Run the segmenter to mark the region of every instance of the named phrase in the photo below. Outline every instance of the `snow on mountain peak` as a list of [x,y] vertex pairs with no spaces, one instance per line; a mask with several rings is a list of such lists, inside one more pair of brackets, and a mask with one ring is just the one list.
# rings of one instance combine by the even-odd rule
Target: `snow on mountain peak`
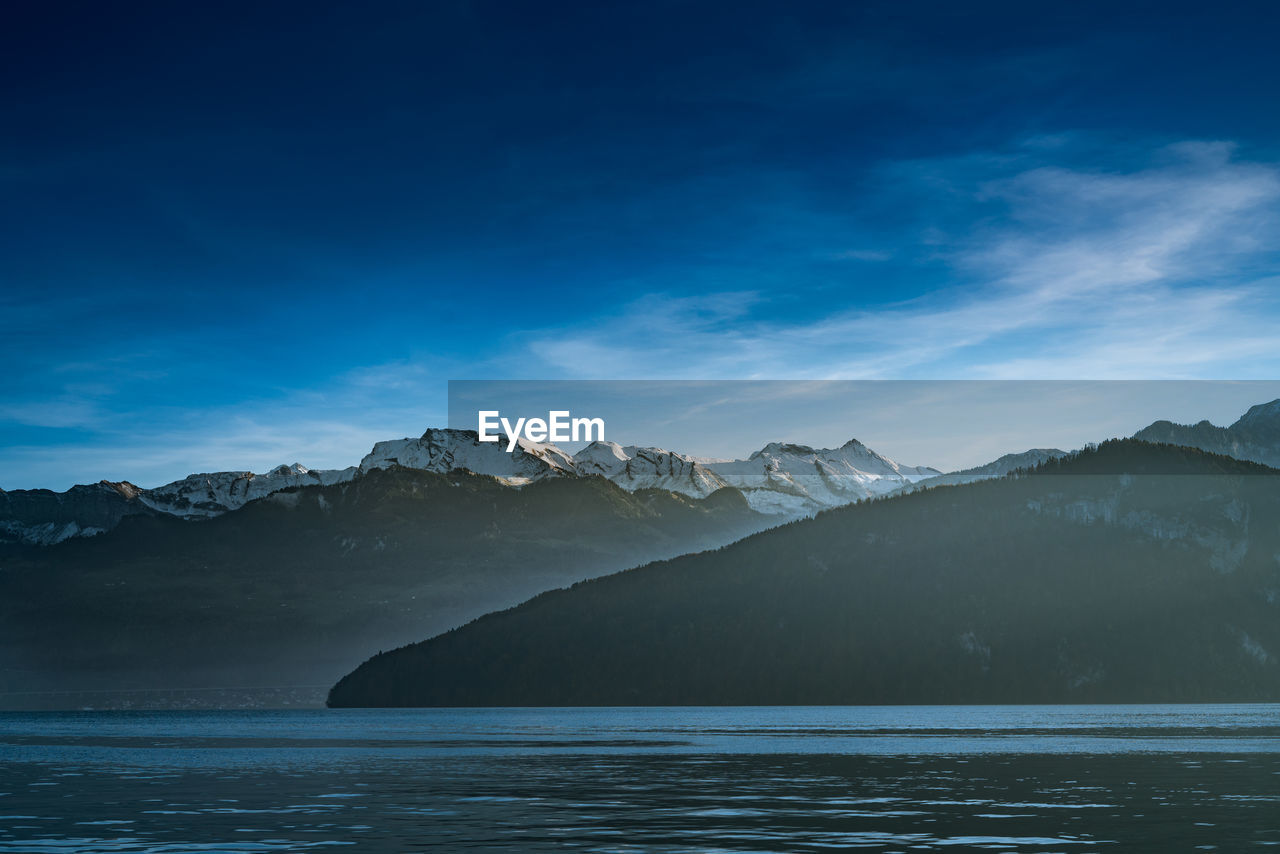
[[616,442],[600,440],[590,443],[572,457],[580,473],[598,473],[607,475],[619,466],[625,464],[631,457],[623,447]]
[[750,504],[763,512],[790,514],[807,513],[888,492],[919,479],[940,473],[928,467],[904,467],[873,451],[855,439],[836,449],[819,449],[793,443],[771,442],[745,460],[706,464],[708,469],[745,493]]
[[781,456],[808,456],[816,453],[815,449],[809,446],[792,443],[778,442],[771,442],[749,456],[748,460],[754,460],[762,458],[775,458]]
[[[74,536],[86,536],[109,529],[127,512],[155,512],[191,519],[210,518],[239,508],[251,501],[291,488],[348,482],[371,470],[398,467],[443,473],[460,470],[494,477],[512,487],[551,477],[601,476],[630,491],[652,487],[701,498],[727,486],[741,490],[752,508],[767,514],[797,516],[893,490],[937,471],[900,466],[853,439],[837,449],[818,449],[794,443],[772,442],[745,460],[701,459],[656,447],[623,446],[611,441],[594,441],[572,456],[552,444],[520,439],[510,453],[502,443],[480,442],[477,431],[431,427],[420,437],[378,442],[357,466],[336,470],[312,470],[298,462],[279,465],[260,475],[250,471],[200,472],[153,489],[140,489],[125,482],[73,488],[70,492],[40,497],[37,492],[0,494],[7,512],[0,520],[0,537],[33,542],[54,542]],[[85,503],[80,495],[110,494],[110,508],[92,513],[73,509]]]
[[253,500],[293,487],[329,484],[348,481],[357,474],[354,466],[341,470],[311,470],[298,463],[290,465],[279,465],[264,474],[256,474],[250,471],[234,471],[192,474],[183,479],[153,489],[141,490],[138,497],[147,507],[181,517],[212,517],[236,509]]
[[463,469],[479,474],[493,476],[515,485],[546,477],[576,473],[573,458],[553,445],[519,439],[515,449],[508,453],[500,443],[480,442],[477,431],[446,428],[430,428],[419,438],[378,442],[360,464],[359,469],[362,473],[370,470],[395,466],[441,472]]
[[267,476],[284,477],[307,474],[310,470],[301,464],[296,462],[290,465],[286,465],[282,464],[272,469]]
[[[153,489],[142,489],[124,481],[75,486],[62,494],[43,490],[0,491],[0,540],[45,544],[109,530],[126,515],[159,513],[194,519],[216,516],[285,489],[348,482],[369,471],[396,466],[445,473],[458,469],[495,477],[512,487],[549,477],[603,476],[626,490],[656,488],[701,498],[727,486],[741,490],[752,508],[765,513],[794,517],[868,497],[946,483],[966,483],[1032,467],[1064,454],[1059,449],[1035,449],[1007,455],[983,466],[943,475],[931,467],[901,465],[852,438],[836,449],[773,441],[743,460],[699,458],[655,447],[624,446],[612,441],[594,441],[572,456],[552,444],[520,438],[510,453],[502,443],[481,443],[476,431],[431,427],[421,437],[378,442],[357,466],[339,470],[312,470],[297,462],[279,465],[260,475],[249,471],[201,472]],[[1280,401],[1254,405],[1230,428],[1215,427],[1205,420],[1192,428],[1158,421],[1136,435],[1154,441],[1174,441],[1271,464],[1280,436]],[[1200,431],[1199,441],[1192,441],[1177,431]]]
[[664,489],[696,497],[703,497],[725,486],[725,482],[708,470],[706,466],[690,457],[663,449],[632,446],[621,446],[614,442],[596,441],[583,448],[573,458],[580,475],[601,475],[629,490],[644,488]]

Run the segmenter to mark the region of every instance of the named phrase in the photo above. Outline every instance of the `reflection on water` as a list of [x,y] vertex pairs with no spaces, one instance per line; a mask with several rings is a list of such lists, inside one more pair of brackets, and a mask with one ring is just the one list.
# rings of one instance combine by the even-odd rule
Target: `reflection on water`
[[926,850],[1075,851],[1235,851],[1280,845],[1280,706],[1244,706],[463,710],[164,713],[0,714],[0,852],[258,852],[345,848],[362,851],[449,850],[711,851]]

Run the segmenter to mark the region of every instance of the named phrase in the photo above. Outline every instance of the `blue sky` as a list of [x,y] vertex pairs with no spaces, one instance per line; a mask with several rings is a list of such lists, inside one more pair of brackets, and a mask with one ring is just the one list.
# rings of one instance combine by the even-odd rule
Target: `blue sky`
[[369,5],[279,4],[29,4],[6,21],[0,52],[7,118],[0,144],[0,488],[64,487],[105,477],[153,485],[196,470],[349,465],[377,439],[412,435],[446,420],[446,380],[500,378],[1270,379],[1280,374],[1280,219],[1280,70],[1273,46],[1280,10],[1264,3],[1169,4],[737,3],[381,3]]

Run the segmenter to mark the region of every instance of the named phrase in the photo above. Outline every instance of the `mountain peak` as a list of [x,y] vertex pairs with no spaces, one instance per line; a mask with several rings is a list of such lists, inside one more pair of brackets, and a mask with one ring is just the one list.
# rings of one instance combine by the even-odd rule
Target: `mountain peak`
[[138,497],[143,491],[141,488],[128,481],[113,482],[105,479],[99,481],[99,486],[111,489],[127,500],[132,500]]
[[1157,421],[1134,434],[1133,438],[1145,441],[1185,446],[1280,468],[1280,398],[1266,403],[1254,405],[1230,427],[1219,427],[1206,420],[1190,425],[1175,424],[1166,420]]
[[311,470],[296,461],[292,464],[281,464],[272,469],[268,472],[267,476],[284,477],[308,474]]
[[1262,426],[1275,426],[1280,425],[1280,398],[1270,402],[1253,406],[1232,426],[1236,428],[1244,427],[1251,428]]
[[439,428],[433,427],[428,427],[417,441],[428,442],[478,441],[478,434],[476,430],[443,427]]
[[612,441],[598,440],[590,443],[574,454],[573,459],[578,466],[585,467],[591,473],[604,473],[604,467],[611,467],[624,463],[632,458],[635,448],[627,449]]
[[1006,454],[993,461],[980,466],[954,472],[953,475],[964,476],[992,477],[1006,475],[1020,469],[1033,469],[1050,460],[1068,456],[1067,452],[1054,448],[1033,448],[1024,452]]
[[769,443],[748,458],[753,460],[765,455],[778,455],[782,454],[800,456],[812,455],[819,452],[811,446],[776,441]]
[[534,443],[522,438],[511,452],[506,451],[506,441],[480,442],[477,431],[451,428],[430,428],[418,439],[406,439],[378,442],[360,463],[360,471],[397,466],[440,472],[462,469],[498,478],[511,485],[517,485],[545,477],[574,473],[573,459],[554,445]]
[[[748,505],[759,512],[794,517],[885,492],[938,472],[932,468],[900,466],[852,438],[836,449],[773,441],[744,460],[696,458],[673,451],[601,440],[590,443],[572,456],[553,444],[519,439],[509,451],[507,441],[481,442],[477,430],[431,426],[419,437],[377,442],[359,465],[340,470],[312,470],[298,462],[279,465],[260,475],[247,471],[201,472],[155,488],[142,489],[125,482],[73,487],[71,497],[110,492],[109,502],[192,520],[215,517],[282,490],[349,482],[375,469],[403,468],[445,473],[460,469],[495,478],[513,488],[547,478],[601,476],[628,490],[659,489],[702,498],[728,486],[741,490]],[[17,518],[15,506],[50,507],[66,500],[50,492],[46,497],[0,493],[0,524],[10,517],[26,531],[33,526]],[[119,521],[116,514],[89,525],[97,516],[79,514],[80,527],[59,526],[34,533],[43,542],[105,530]],[[40,509],[41,525],[58,515],[51,510]]]

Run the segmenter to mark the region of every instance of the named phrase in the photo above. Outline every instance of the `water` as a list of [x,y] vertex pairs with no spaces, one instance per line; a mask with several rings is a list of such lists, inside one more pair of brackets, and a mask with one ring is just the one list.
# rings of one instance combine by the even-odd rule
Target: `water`
[[1036,852],[1254,850],[1280,847],[1280,705],[1197,706],[899,707],[0,713],[0,852],[207,852],[472,850],[626,852],[999,850]]

